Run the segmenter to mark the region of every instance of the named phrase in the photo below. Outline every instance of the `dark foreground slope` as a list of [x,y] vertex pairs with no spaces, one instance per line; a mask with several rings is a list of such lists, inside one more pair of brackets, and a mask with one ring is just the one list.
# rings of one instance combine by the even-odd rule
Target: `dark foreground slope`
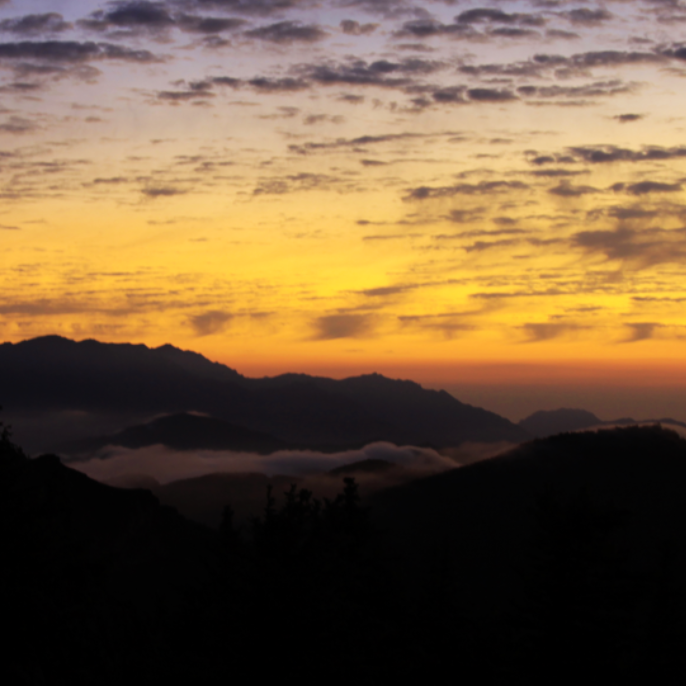
[[194,353],[180,350],[168,345],[153,350],[143,345],[106,344],[91,340],[77,342],[51,335],[17,344],[0,344],[1,402],[25,447],[32,451],[54,450],[59,443],[94,436],[109,435],[159,416],[195,411],[292,444],[345,448],[380,440],[401,444],[455,446],[465,441],[518,442],[529,437],[524,430],[496,414],[460,402],[447,393],[425,389],[413,382],[387,379],[376,374],[339,381],[293,374],[267,379],[252,379]]
[[526,444],[503,456],[412,483],[378,495],[373,501],[378,525],[388,529],[387,547],[397,556],[398,569],[404,569],[407,587],[433,572],[441,579],[443,600],[470,621],[478,646],[490,646],[499,659],[499,674],[536,674],[542,680],[559,670],[574,684],[592,669],[598,678],[671,682],[671,670],[685,678],[686,629],[686,442],[673,432],[653,426],[560,435]]
[[589,434],[564,435],[531,443],[508,455],[418,481],[374,497],[371,512],[357,500],[355,482],[348,480],[341,498],[318,504],[308,492],[293,491],[281,504],[269,501],[261,519],[242,533],[234,529],[228,512],[218,532],[190,523],[143,491],[121,491],[98,484],[47,457],[29,461],[4,437],[0,442],[0,521],[4,552],[0,587],[4,624],[12,630],[0,668],[4,683],[29,684],[230,683],[256,679],[272,681],[296,672],[300,679],[328,684],[429,683],[582,683],[590,674],[603,683],[682,683],[686,673],[686,543],[686,442],[659,428],[632,428]]
[[379,565],[365,552],[370,532],[367,516],[356,501],[356,490],[351,482],[346,496],[319,506],[304,493],[277,509],[271,504],[246,538],[233,529],[227,516],[220,532],[192,524],[171,509],[162,507],[148,491],[120,490],[99,484],[68,468],[52,455],[30,460],[4,436],[0,440],[0,532],[4,557],[0,570],[0,598],[4,628],[0,681],[9,684],[77,686],[182,683],[214,684],[241,683],[256,679],[270,683],[297,670],[301,678],[335,684],[376,684],[385,674],[396,677],[398,669],[390,663],[397,640]]
[[192,616],[197,608],[212,601],[222,569],[226,569],[226,553],[215,534],[180,517],[174,510],[162,507],[148,491],[125,491],[105,486],[63,466],[57,457],[47,456],[28,461],[6,438],[0,440],[0,525],[3,559],[0,569],[0,595],[5,629],[0,677],[6,684],[124,684],[129,673],[154,677],[154,671],[168,658],[181,623]]

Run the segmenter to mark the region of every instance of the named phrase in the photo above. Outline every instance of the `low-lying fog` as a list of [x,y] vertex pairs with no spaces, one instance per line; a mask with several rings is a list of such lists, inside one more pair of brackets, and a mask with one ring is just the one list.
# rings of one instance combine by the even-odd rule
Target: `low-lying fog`
[[[64,461],[71,467],[102,483],[125,488],[145,488],[151,490],[163,504],[173,506],[186,517],[210,526],[218,526],[225,505],[230,505],[235,512],[235,521],[240,524],[261,513],[265,504],[267,484],[271,483],[278,501],[291,484],[311,490],[317,498],[334,498],[342,489],[344,476],[353,475],[359,484],[361,497],[366,498],[381,490],[460,467],[505,453],[516,446],[505,442],[493,444],[467,443],[459,447],[439,450],[412,446],[398,446],[385,442],[376,442],[359,449],[330,454],[304,450],[279,451],[270,455],[225,451],[178,451],[159,445],[136,449],[108,446],[87,459]],[[665,425],[686,438],[686,428]],[[601,425],[596,430],[612,428]]]
[[361,449],[328,454],[311,451],[282,451],[266,456],[255,454],[224,451],[175,451],[160,445],[137,449],[110,446],[89,459],[66,461],[68,465],[103,483],[126,488],[146,488],[152,491],[163,504],[172,506],[191,519],[212,526],[219,524],[224,507],[230,504],[235,513],[235,521],[239,524],[260,513],[265,503],[267,483],[272,483],[277,501],[292,483],[312,491],[317,498],[333,498],[342,490],[344,474],[330,471],[360,462],[350,473],[357,479],[363,499],[382,489],[402,484],[414,479],[442,472],[494,456],[511,448],[512,444],[469,444],[439,452],[433,449],[376,442]]
[[329,454],[311,451],[280,451],[269,455],[224,451],[176,451],[160,445],[137,449],[109,446],[87,460],[70,460],[66,464],[101,482],[119,480],[129,474],[146,475],[161,484],[213,474],[259,473],[268,476],[280,475],[301,476],[320,474],[347,465],[370,460],[381,460],[416,472],[429,473],[440,472],[493,456],[511,447],[511,444],[466,444],[459,448],[437,451],[432,449],[409,446],[400,447],[386,442],[376,442],[361,449]]

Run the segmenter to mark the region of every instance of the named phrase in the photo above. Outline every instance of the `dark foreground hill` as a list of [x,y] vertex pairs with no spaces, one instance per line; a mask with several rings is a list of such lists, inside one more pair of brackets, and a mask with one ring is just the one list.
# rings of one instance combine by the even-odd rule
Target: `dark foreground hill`
[[219,532],[189,522],[142,490],[123,490],[99,484],[61,464],[53,455],[30,460],[3,435],[0,439],[0,528],[4,558],[0,570],[0,599],[5,629],[0,680],[8,684],[77,686],[180,683],[221,684],[257,679],[273,682],[296,669],[300,678],[334,684],[373,684],[386,676],[399,677],[392,660],[398,637],[392,616],[400,612],[388,605],[381,568],[369,555],[370,527],[367,512],[358,505],[355,484],[350,480],[345,494],[321,504],[304,492],[279,499],[279,508],[269,499],[264,513],[245,536],[232,528],[229,510]]
[[112,435],[127,427],[150,421],[151,417],[196,411],[251,431],[263,433],[290,444],[345,447],[384,440],[399,444],[454,446],[466,441],[522,441],[529,437],[524,430],[496,414],[460,402],[444,391],[427,390],[410,381],[391,380],[375,374],[342,380],[290,374],[268,379],[251,379],[195,353],[180,350],[168,345],[153,350],[143,345],[105,344],[92,340],[77,342],[51,335],[17,344],[0,344],[1,401],[19,439],[30,452],[53,450],[60,444],[92,436]]
[[389,530],[388,546],[397,556],[398,568],[406,570],[406,585],[432,570],[440,577],[442,601],[470,619],[473,632],[498,655],[503,673],[525,673],[542,679],[558,672],[571,683],[580,683],[589,669],[617,684],[620,676],[636,684],[655,679],[671,684],[672,669],[684,679],[686,636],[686,442],[674,432],[653,426],[564,434],[526,444],[502,456],[412,483],[377,495],[373,502],[377,524]]
[[4,684],[112,684],[184,682],[216,684],[253,679],[272,681],[297,671],[299,679],[334,684],[371,684],[413,681],[432,684],[491,683],[578,684],[592,677],[604,683],[682,683],[686,675],[686,502],[686,442],[669,430],[632,427],[596,433],[568,434],[530,443],[504,456],[390,489],[360,504],[355,483],[348,478],[341,496],[319,503],[310,492],[294,489],[286,498],[268,499],[262,517],[242,532],[235,529],[228,509],[218,531],[189,523],[145,491],[126,491],[99,485],[48,456],[30,461],[4,437],[0,441],[0,528],[3,546],[0,586],[4,625],[10,629],[0,670]]
[[28,461],[6,438],[0,440],[0,530],[2,534],[3,562],[0,568],[0,593],[5,629],[0,677],[5,684],[124,684],[127,674],[152,675],[151,655],[167,655],[186,612],[198,604],[211,602],[227,556],[214,533],[184,519],[170,508],[163,508],[148,491],[121,490],[99,484],[62,465],[57,457],[47,456]]

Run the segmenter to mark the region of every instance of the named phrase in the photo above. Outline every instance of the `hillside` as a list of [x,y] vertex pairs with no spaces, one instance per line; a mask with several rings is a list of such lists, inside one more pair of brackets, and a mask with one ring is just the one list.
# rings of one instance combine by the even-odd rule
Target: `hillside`
[[538,411],[521,420],[518,425],[532,436],[539,438],[543,438],[566,432],[595,428],[614,426],[628,426],[642,424],[660,424],[675,427],[686,428],[686,424],[671,418],[647,419],[638,420],[626,417],[610,420],[601,420],[591,412],[581,409],[560,408],[555,410]]
[[[294,489],[268,504],[254,522],[236,531],[228,508],[217,531],[190,523],[144,490],[121,490],[93,482],[50,456],[29,460],[4,435],[0,440],[0,523],[4,544],[0,583],[5,620],[12,628],[0,674],[8,684],[138,684],[180,679],[219,684],[252,669],[261,654],[270,656],[260,673],[271,681],[296,654],[309,653],[299,672],[306,679],[323,678],[328,684],[371,684],[420,677],[441,686],[478,672],[484,683],[576,683],[591,671],[608,683],[677,683],[686,676],[682,655],[686,636],[685,533],[686,442],[663,428],[631,428],[563,435],[529,443],[503,456],[382,491],[360,503],[354,481],[347,479],[342,494],[323,502],[310,492]],[[245,475],[243,487],[232,476],[225,495],[254,497],[266,484],[262,475]],[[174,491],[174,483],[165,487],[172,498],[204,497],[207,487],[198,479]],[[215,500],[222,497],[222,479],[211,480]]]
[[62,443],[98,436],[108,436],[163,415],[196,412],[291,444],[345,447],[383,440],[399,444],[431,445],[437,447],[455,446],[467,441],[518,442],[529,437],[524,430],[496,414],[462,403],[445,392],[424,389],[414,382],[388,379],[376,374],[340,380],[290,374],[268,379],[251,379],[195,353],[182,351],[168,345],[153,350],[143,345],[107,344],[91,340],[79,342],[53,336],[0,346],[0,368],[4,374],[0,400],[18,438],[30,452],[53,450]]

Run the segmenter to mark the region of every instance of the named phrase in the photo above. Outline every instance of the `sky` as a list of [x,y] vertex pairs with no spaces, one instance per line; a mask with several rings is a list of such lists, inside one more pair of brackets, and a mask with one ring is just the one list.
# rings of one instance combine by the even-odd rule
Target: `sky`
[[293,371],[343,376],[374,371],[448,388],[461,398],[519,418],[542,403],[562,405],[566,396],[596,412],[668,412],[685,417],[686,259],[686,146],[684,104],[686,65],[686,3],[675,0],[484,2],[445,0],[189,0],[100,2],[96,0],[0,0],[0,339],[14,342],[46,334],[188,348],[252,376]]

